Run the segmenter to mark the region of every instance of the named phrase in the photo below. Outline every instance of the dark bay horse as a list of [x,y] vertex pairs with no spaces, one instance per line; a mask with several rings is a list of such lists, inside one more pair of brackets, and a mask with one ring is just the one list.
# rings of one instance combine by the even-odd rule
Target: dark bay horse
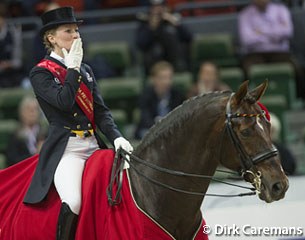
[[[154,165],[168,169],[212,176],[220,163],[231,170],[242,172],[245,180],[253,184],[258,192],[260,198],[268,203],[283,198],[288,187],[288,180],[283,170],[276,150],[272,144],[270,136],[270,126],[257,102],[263,95],[267,87],[267,81],[248,93],[248,82],[245,82],[234,95],[229,92],[219,92],[202,95],[186,102],[171,113],[152,128],[135,151],[134,155],[146,160]],[[206,193],[210,180],[193,177],[174,176],[148,167],[139,162],[132,161],[132,166],[129,172],[133,195],[138,205],[177,239],[190,239],[200,224],[201,218],[200,209],[204,196],[199,196],[177,192],[153,183],[148,179],[152,179],[183,190]]]
[[[257,102],[263,94],[267,86],[266,82],[248,93],[248,83],[244,82],[236,93],[226,92],[219,92],[206,94],[187,101],[154,126],[136,149],[131,157],[130,168],[124,175],[121,203],[115,206],[109,206],[106,191],[109,184],[114,154],[112,150],[98,150],[88,159],[83,177],[83,188],[82,209],[80,215],[76,239],[81,240],[163,240],[167,239],[188,240],[193,238],[194,234],[198,232],[202,219],[200,208],[211,179],[192,176],[179,176],[171,173],[176,171],[200,175],[213,176],[216,168],[220,164],[234,171],[240,172],[246,181],[250,182],[255,188],[261,199],[270,202],[283,198],[288,187],[288,180],[282,169],[276,150],[273,146],[270,137],[270,126]],[[51,240],[55,239],[56,223],[60,207],[60,200],[54,188],[50,190],[47,199],[40,204],[34,206],[22,204],[22,200],[26,191],[38,159],[37,155],[0,172],[0,240]],[[149,226],[143,223],[142,213],[138,207],[163,227],[172,237],[163,232],[163,237],[156,237]],[[142,162],[136,161],[135,156],[160,169],[168,169],[164,172],[150,167]],[[127,175],[130,181],[130,188],[127,181]],[[196,239],[205,239],[206,235],[202,237]],[[182,189],[184,193],[175,190]],[[202,193],[196,195],[189,193]],[[137,202],[136,207],[133,199]]]

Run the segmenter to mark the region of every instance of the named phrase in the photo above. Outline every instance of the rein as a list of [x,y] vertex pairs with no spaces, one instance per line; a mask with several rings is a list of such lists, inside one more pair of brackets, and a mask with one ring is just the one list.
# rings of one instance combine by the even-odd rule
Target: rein
[[[120,149],[122,158],[129,163],[130,167],[136,171],[139,175],[156,184],[177,192],[186,193],[186,194],[202,196],[207,196],[230,197],[238,197],[251,195],[255,195],[255,188],[251,187],[248,187],[232,183],[226,182],[220,179],[216,178],[212,177],[214,176],[196,174],[188,173],[180,171],[177,171],[161,167],[151,163],[136,156],[122,149]],[[161,172],[176,176],[186,177],[190,177],[208,179],[217,182],[232,186],[241,188],[251,190],[251,192],[236,194],[227,195],[221,194],[210,194],[199,192],[189,191],[177,188],[174,187],[158,181],[151,178],[145,175],[139,171],[131,161],[132,160],[133,160],[146,166]],[[125,156],[129,156],[131,160],[130,160]]]
[[[177,171],[161,167],[151,163],[138,157],[133,154],[128,152],[121,148],[116,152],[116,153],[112,169],[110,182],[108,186],[107,191],[108,203],[112,206],[120,204],[121,200],[121,196],[120,191],[122,187],[123,175],[123,171],[124,161],[128,162],[131,168],[136,171],[137,174],[154,184],[168,189],[174,191],[181,193],[192,195],[201,196],[226,197],[239,197],[255,195],[256,193],[256,189],[252,187],[248,187],[232,183],[227,182],[209,175],[204,175],[188,173],[180,171]],[[250,192],[235,194],[214,194],[183,190],[158,181],[147,176],[140,172],[135,166],[131,160],[138,162],[146,166],[156,170],[160,172],[166,173],[172,175],[184,177],[191,177],[207,179],[224,184],[245,189],[251,190]],[[216,171],[233,174],[237,174],[237,173],[229,171],[220,170],[216,170]],[[115,188],[115,184],[117,187]]]
[[[261,182],[261,172],[259,171],[254,172],[251,170],[255,164],[264,160],[268,159],[277,155],[278,151],[274,146],[268,151],[258,154],[254,157],[250,157],[245,150],[233,128],[232,123],[232,118],[245,117],[256,117],[265,116],[264,112],[257,114],[242,114],[238,113],[234,114],[231,113],[231,100],[234,94],[233,92],[227,103],[226,110],[226,117],[225,128],[227,131],[231,141],[236,149],[240,158],[241,164],[243,169],[242,174],[242,178],[247,174],[253,175],[253,180],[251,183],[255,187],[249,187],[227,182],[212,176],[189,173],[174,170],[161,167],[140,158],[131,153],[128,152],[121,148],[117,151],[112,169],[110,183],[107,189],[108,202],[111,206],[119,204],[121,200],[120,191],[122,187],[123,171],[124,161],[128,162],[131,168],[139,175],[152,183],[176,192],[192,195],[201,196],[228,197],[239,197],[255,195],[256,193],[260,194]],[[212,194],[181,189],[166,184],[147,176],[137,169],[132,160],[157,171],[171,175],[183,177],[189,177],[206,179],[228,185],[236,187],[250,190],[250,192],[235,194]],[[231,171],[217,170],[216,171],[234,174],[238,174]],[[116,190],[113,188],[115,183],[117,184]]]
[[112,167],[111,174],[110,182],[106,190],[106,193],[108,198],[108,202],[110,206],[112,206],[120,204],[121,200],[121,191],[123,182],[123,178],[124,162],[121,156],[121,149],[119,149],[116,153]]

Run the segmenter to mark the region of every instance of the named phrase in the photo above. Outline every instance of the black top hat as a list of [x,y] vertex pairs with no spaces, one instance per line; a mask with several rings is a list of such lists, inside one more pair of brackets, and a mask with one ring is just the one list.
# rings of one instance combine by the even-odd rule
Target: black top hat
[[43,25],[41,29],[40,30],[40,35],[42,36],[46,31],[56,27],[60,25],[73,23],[77,24],[81,24],[84,20],[77,20],[75,17],[74,12],[72,7],[62,7],[44,13],[41,17]]

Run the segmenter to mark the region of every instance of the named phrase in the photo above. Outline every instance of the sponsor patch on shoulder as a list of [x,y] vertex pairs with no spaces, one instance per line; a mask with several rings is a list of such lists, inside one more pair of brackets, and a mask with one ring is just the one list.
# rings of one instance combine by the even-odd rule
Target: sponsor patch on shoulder
[[59,79],[55,77],[54,80],[57,84],[61,84],[60,80]]
[[89,82],[93,82],[93,79],[87,71],[86,73],[86,77],[88,81]]

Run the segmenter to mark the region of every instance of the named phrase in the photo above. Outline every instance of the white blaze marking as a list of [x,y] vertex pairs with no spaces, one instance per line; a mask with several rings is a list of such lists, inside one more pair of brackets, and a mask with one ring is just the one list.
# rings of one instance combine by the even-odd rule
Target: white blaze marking
[[256,117],[256,122],[259,127],[263,130],[265,129],[263,127],[259,116]]

